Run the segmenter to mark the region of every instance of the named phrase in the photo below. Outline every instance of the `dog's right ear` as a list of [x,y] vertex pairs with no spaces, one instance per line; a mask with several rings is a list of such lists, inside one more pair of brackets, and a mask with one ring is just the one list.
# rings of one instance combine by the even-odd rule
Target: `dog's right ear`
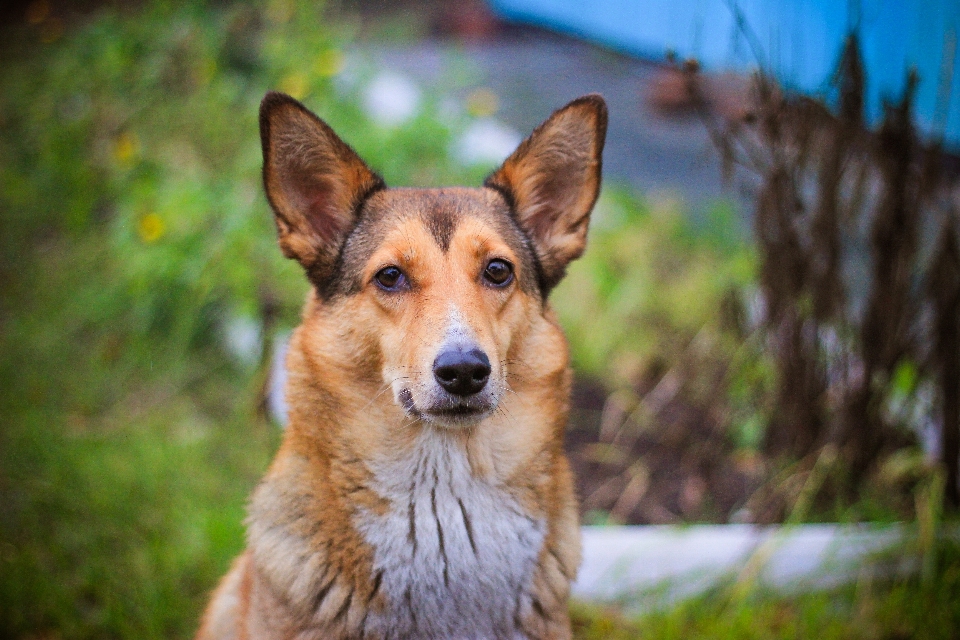
[[285,256],[298,260],[314,282],[322,281],[330,275],[342,242],[353,225],[359,208],[367,197],[384,186],[383,182],[331,128],[297,101],[283,93],[271,92],[262,100],[260,111],[260,129],[264,163],[263,178],[267,196],[275,215],[280,247]]

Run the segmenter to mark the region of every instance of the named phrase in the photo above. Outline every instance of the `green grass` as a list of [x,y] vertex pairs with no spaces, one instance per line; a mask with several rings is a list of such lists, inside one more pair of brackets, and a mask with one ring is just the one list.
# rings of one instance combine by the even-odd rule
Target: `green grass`
[[243,504],[257,477],[262,473],[277,434],[234,419],[215,424],[189,402],[159,402],[138,418],[122,415],[123,424],[106,432],[87,431],[67,418],[38,414],[21,417],[20,429],[4,439],[4,446],[16,452],[14,461],[4,455],[3,577],[0,581],[0,627],[5,637],[49,631],[64,637],[190,637],[205,595],[241,545]]
[[274,427],[256,419],[251,409],[256,393],[254,373],[229,361],[215,343],[199,341],[186,350],[171,333],[140,328],[136,310],[113,297],[111,256],[92,237],[69,243],[48,241],[18,280],[21,291],[5,293],[0,367],[2,427],[0,437],[0,636],[17,638],[35,634],[69,638],[120,637],[153,638],[190,637],[206,593],[243,543],[243,506],[249,492],[264,470],[280,434]]

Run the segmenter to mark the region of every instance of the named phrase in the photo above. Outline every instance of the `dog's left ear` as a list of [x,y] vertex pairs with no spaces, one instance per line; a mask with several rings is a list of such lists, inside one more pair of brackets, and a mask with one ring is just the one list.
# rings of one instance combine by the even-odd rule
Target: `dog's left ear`
[[602,156],[607,124],[607,109],[604,99],[598,94],[590,94],[577,99],[558,110],[532,133],[484,184],[503,193],[513,206],[518,222],[533,243],[542,271],[542,288],[546,294],[562,279],[568,263],[582,254],[585,248],[589,217],[600,191]]

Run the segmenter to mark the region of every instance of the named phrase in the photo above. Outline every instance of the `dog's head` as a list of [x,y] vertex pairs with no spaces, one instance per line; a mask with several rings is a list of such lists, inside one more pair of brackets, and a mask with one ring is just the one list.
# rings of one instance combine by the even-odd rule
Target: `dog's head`
[[392,389],[395,402],[409,415],[443,426],[471,425],[491,414],[510,387],[511,368],[538,366],[531,362],[519,362],[520,354],[554,347],[538,334],[548,294],[564,275],[567,264],[584,252],[590,212],[600,189],[602,152],[607,120],[606,105],[598,94],[581,97],[554,113],[487,179],[483,188],[391,189],[322,121],[290,97],[270,92],[260,106],[265,188],[276,218],[281,249],[286,256],[300,261],[316,291],[315,314],[323,317],[324,334],[316,339],[337,342],[328,349],[348,356],[357,378]]

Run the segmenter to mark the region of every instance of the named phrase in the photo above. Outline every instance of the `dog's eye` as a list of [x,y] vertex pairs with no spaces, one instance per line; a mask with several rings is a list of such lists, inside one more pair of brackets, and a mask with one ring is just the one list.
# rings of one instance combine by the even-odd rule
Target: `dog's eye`
[[374,279],[378,286],[387,291],[397,291],[406,288],[407,284],[407,278],[400,269],[394,266],[390,266],[384,268],[377,272]]
[[505,286],[511,282],[513,277],[513,269],[512,265],[504,260],[498,259],[494,259],[489,262],[484,271],[483,276],[486,281],[495,286]]

